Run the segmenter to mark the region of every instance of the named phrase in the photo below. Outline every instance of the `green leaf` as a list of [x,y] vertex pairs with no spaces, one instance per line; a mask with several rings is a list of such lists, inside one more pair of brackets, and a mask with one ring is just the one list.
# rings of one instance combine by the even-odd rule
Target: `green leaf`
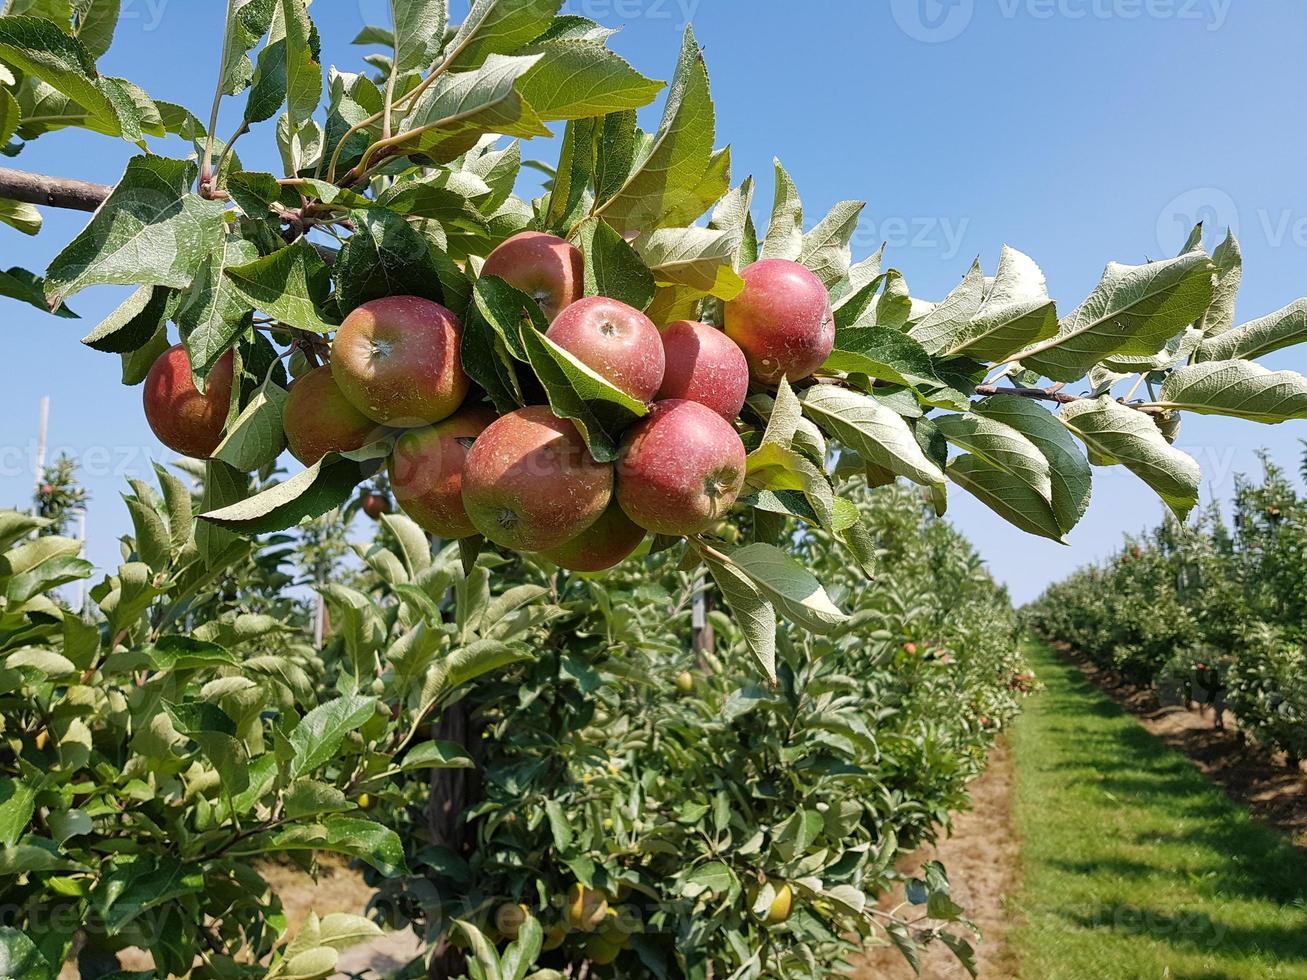
[[916,340],[898,330],[887,327],[853,327],[837,331],[834,350],[823,366],[827,369],[853,374],[863,374],[875,379],[911,387],[920,385],[941,386],[945,383],[937,377],[934,365],[928,353]]
[[237,95],[251,84],[255,67],[247,55],[269,30],[277,0],[228,0],[223,51],[219,83],[220,90],[227,95]]
[[0,223],[4,223],[26,235],[33,236],[37,235],[42,227],[43,219],[40,211],[33,205],[21,202],[0,198]]
[[173,294],[170,290],[144,285],[138,289],[83,339],[82,343],[98,351],[109,353],[129,353],[143,347],[167,323],[167,309]]
[[639,254],[659,285],[680,284],[727,301],[734,299],[743,291],[744,281],[734,269],[737,244],[729,233],[696,227],[656,229],[639,243]]
[[858,201],[843,201],[836,204],[827,216],[804,237],[798,261],[816,275],[828,289],[848,277],[851,261],[850,243],[866,203]]
[[785,618],[804,629],[814,633],[825,634],[847,622],[847,617],[832,602],[819,581],[806,569],[784,552],[770,544],[756,543],[733,551],[729,556],[729,561],[751,580],[759,590]]
[[940,303],[935,306],[908,330],[909,335],[918,341],[929,354],[941,354],[954,346],[956,337],[968,328],[981,307],[984,293],[984,276],[977,259],[960,284]]
[[35,790],[28,785],[10,778],[0,778],[0,846],[13,847],[27,831],[35,809]]
[[803,226],[803,210],[800,196],[794,181],[778,159],[774,159],[775,177],[775,191],[773,207],[767,233],[761,247],[760,258],[766,259],[777,258],[797,261],[802,253],[804,245]]
[[[401,75],[410,71],[424,71],[432,65],[439,51],[448,22],[448,0],[390,0],[393,29],[393,36],[379,43],[389,43],[395,49],[394,70]],[[356,39],[354,43],[363,43]]]
[[1254,362],[1231,360],[1205,362],[1181,368],[1173,372],[1163,384],[1157,404],[1165,409],[1231,417],[1269,424],[1278,424],[1289,420],[1307,418],[1307,378],[1294,371],[1273,372]]
[[153,337],[137,350],[121,355],[122,367],[121,378],[123,385],[130,386],[142,384],[155,361],[171,347],[166,323],[162,323]]
[[203,641],[191,636],[178,634],[162,637],[151,647],[146,650],[146,655],[154,668],[163,671],[176,671],[202,669],[224,666],[238,666],[240,662],[236,656],[218,644]]
[[765,443],[749,455],[746,484],[751,490],[796,491],[804,493],[821,526],[833,531],[835,505],[833,492],[827,475],[807,458],[795,450],[773,443]]
[[1258,358],[1275,351],[1307,341],[1307,299],[1300,299],[1285,308],[1204,340],[1195,352],[1195,360],[1200,362]]
[[776,649],[776,611],[774,606],[754,582],[732,563],[704,552],[702,558],[725,600],[744,637],[746,645],[765,677],[774,684],[777,680],[775,663]]
[[266,850],[274,853],[279,850],[326,850],[358,857],[388,877],[406,872],[403,844],[395,832],[373,821],[348,816],[330,816],[320,824],[292,826],[269,841]]
[[584,256],[585,295],[590,296],[608,296],[641,310],[647,310],[654,297],[656,289],[654,276],[634,249],[606,221],[592,217],[580,225],[575,236],[575,243]]
[[0,88],[0,148],[7,146],[16,133],[20,123],[22,112],[18,102],[8,88]]
[[402,216],[385,207],[376,207],[351,212],[356,228],[342,249],[333,270],[337,285],[337,297],[341,313],[346,315],[362,304],[375,299],[400,295],[412,295],[442,303],[444,298],[439,277],[425,240]]
[[33,980],[53,980],[54,973],[34,942],[23,932],[8,926],[0,926],[0,976]]
[[[220,511],[247,498],[249,490],[249,480],[245,474],[218,460],[210,460],[205,463],[205,470],[200,508],[201,512]],[[195,525],[196,545],[207,567],[214,567],[222,555],[240,540],[236,536],[213,523],[201,521]]]
[[1106,397],[1086,399],[1065,406],[1058,417],[1090,449],[1090,462],[1096,465],[1123,465],[1150,486],[1182,521],[1197,503],[1201,474],[1199,466],[1192,458],[1169,445],[1149,416]]
[[336,330],[336,325],[327,319],[324,310],[330,298],[331,280],[330,271],[314,246],[303,237],[290,245],[270,255],[246,264],[229,267],[225,271],[235,293],[250,306],[291,327],[323,334]]
[[364,463],[374,463],[389,453],[388,444],[380,443],[347,455],[329,453],[321,460],[285,481],[255,495],[221,508],[208,510],[199,516],[202,521],[217,528],[248,536],[272,532],[295,526],[303,519],[317,517],[345,503],[366,475]]
[[1015,249],[1004,245],[995,279],[988,287],[981,305],[969,323],[958,328],[939,351],[943,356],[954,357],[963,356],[983,361],[1001,361],[1016,352],[1052,337],[1058,330],[1056,307],[1048,296],[1044,274],[1032,259]]
[[1025,480],[974,455],[962,455],[953,460],[947,467],[947,474],[952,480],[1010,523],[1027,532],[1065,543],[1063,532],[1048,500],[1031,487]]
[[553,41],[532,46],[528,51],[543,56],[521,79],[517,90],[543,120],[565,120],[601,116],[612,112],[639,108],[649,104],[664,87],[664,83],[644,77],[613,51],[592,43],[572,41]]
[[286,438],[282,418],[289,392],[273,381],[270,373],[251,398],[227,432],[213,456],[240,471],[254,472],[274,463],[286,447]]
[[196,377],[205,378],[221,356],[232,347],[238,337],[249,325],[252,306],[226,275],[227,269],[259,261],[259,251],[252,243],[234,234],[228,234],[221,245],[207,257],[190,287],[182,296],[175,317]]
[[549,193],[548,203],[543,227],[565,234],[575,225],[589,209],[593,202],[590,186],[594,176],[595,160],[595,142],[599,123],[591,118],[569,122],[565,130],[558,166]]
[[1024,435],[1048,460],[1051,479],[1052,505],[1058,525],[1064,533],[1072,530],[1087,511],[1092,491],[1092,473],[1089,463],[1068,431],[1051,412],[1027,398],[1000,394],[977,403],[973,409],[977,415],[1003,423]]
[[723,197],[713,209],[709,224],[712,229],[725,232],[729,236],[736,272],[758,259],[758,244],[756,230],[753,223],[751,211],[755,188],[754,178],[749,177]]
[[455,742],[443,741],[430,741],[419,744],[404,755],[400,767],[406,771],[425,769],[449,769],[474,768],[474,762],[467,754],[463,746]]
[[[0,295],[28,304],[47,313],[52,312],[45,299],[43,278],[20,267],[14,266],[0,273]],[[53,312],[58,317],[75,319],[79,317],[65,305],[61,303]]]
[[292,778],[310,773],[333,759],[344,737],[359,728],[374,715],[377,699],[356,694],[344,696],[316,707],[303,717],[287,738],[294,751],[290,768]]
[[226,792],[230,795],[239,794],[249,787],[249,759],[244,743],[237,735],[236,723],[214,703],[197,701],[178,704],[164,702],[163,706],[177,732],[194,741],[218,775]]
[[1052,488],[1050,463],[1034,444],[1019,431],[993,418],[972,414],[960,415],[943,415],[933,419],[937,431],[950,442],[963,448],[991,466],[1003,471],[1025,485],[1051,509]]
[[1101,283],[1077,310],[1061,322],[1056,335],[1014,356],[1023,366],[1055,381],[1071,382],[1080,379],[1096,364],[1114,354],[1151,356],[1170,338],[1201,317],[1213,301],[1213,262],[1202,252],[1192,252],[1175,259],[1138,266],[1109,265]]
[[1216,276],[1213,299],[1211,305],[1198,326],[1206,337],[1216,337],[1234,328],[1237,295],[1241,284],[1243,269],[1243,260],[1240,246],[1232,230],[1228,230],[1226,237],[1213,253],[1213,261],[1216,266]]
[[891,472],[926,486],[944,484],[944,472],[926,457],[904,419],[871,397],[831,385],[818,385],[806,390],[801,398],[806,415],[835,438],[867,460]]
[[225,228],[221,201],[207,201],[189,191],[198,171],[195,163],[156,157],[135,157],[129,163],[122,179],[85,228],[52,262],[43,287],[51,308],[87,286],[99,284],[150,285],[178,288],[188,287],[206,258],[221,245]]
[[667,98],[661,123],[653,138],[640,148],[629,172],[618,189],[610,195],[601,195],[596,214],[602,214],[620,233],[641,232],[665,224],[664,216],[683,207],[686,199],[694,197],[712,162],[715,130],[715,111],[710,97],[708,77],[701,50],[691,29],[687,27],[680,59]]
[[83,44],[93,59],[97,59],[105,54],[110,49],[121,12],[121,0],[78,0],[75,9],[75,35]]
[[29,75],[40,80],[80,106],[101,131],[113,136],[122,135],[124,131],[117,106],[102,86],[92,55],[80,41],[68,35],[52,22],[38,17],[7,15],[0,19],[0,58]]
[[467,17],[446,50],[452,53],[450,68],[456,71],[467,71],[484,63],[490,55],[512,52],[537,39],[548,29],[562,4],[562,0],[475,0]]

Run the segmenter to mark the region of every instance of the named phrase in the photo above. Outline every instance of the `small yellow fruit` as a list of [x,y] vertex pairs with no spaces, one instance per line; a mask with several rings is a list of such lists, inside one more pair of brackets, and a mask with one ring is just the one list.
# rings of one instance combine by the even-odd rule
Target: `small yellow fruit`
[[562,923],[558,923],[550,928],[546,933],[542,947],[542,950],[547,951],[555,950],[561,946],[565,940],[569,930],[567,926]]
[[690,694],[694,692],[695,686],[694,675],[687,670],[680,673],[675,680],[676,687],[682,694]]
[[364,792],[359,794],[356,799],[356,803],[360,809],[367,811],[371,810],[375,803],[374,799],[368,793]]
[[48,730],[42,729],[36,736],[34,741],[37,751],[44,750],[49,741],[49,734]]
[[521,928],[531,916],[530,909],[524,904],[504,903],[497,909],[495,919],[495,926],[497,930],[510,940],[515,940],[518,936]]
[[607,917],[608,905],[605,896],[598,890],[586,887],[579,883],[575,883],[570,890],[567,911],[567,922],[575,929],[591,933]]
[[603,936],[596,935],[589,939],[585,948],[586,957],[594,964],[602,966],[610,965],[615,962],[621,952],[621,947],[610,942]]
[[763,921],[765,925],[773,925],[780,924],[788,920],[791,914],[793,898],[792,890],[788,884],[782,883],[776,890],[775,896]]

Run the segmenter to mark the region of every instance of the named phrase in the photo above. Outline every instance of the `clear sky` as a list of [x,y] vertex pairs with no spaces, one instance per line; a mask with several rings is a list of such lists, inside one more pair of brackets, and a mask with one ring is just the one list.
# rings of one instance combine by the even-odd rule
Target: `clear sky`
[[[564,10],[625,28],[612,45],[649,76],[669,77],[684,25],[691,21],[706,52],[717,108],[718,142],[733,144],[736,180],[751,172],[761,179],[758,220],[770,209],[771,157],[780,156],[803,192],[810,225],[835,201],[855,197],[870,204],[854,242],[858,258],[888,239],[888,261],[905,274],[915,296],[937,300],[958,281],[978,254],[990,273],[1005,242],[1040,261],[1062,311],[1068,312],[1092,289],[1109,259],[1134,263],[1176,252],[1195,218],[1237,226],[1247,267],[1238,312],[1241,323],[1307,294],[1307,131],[1301,123],[1307,83],[1301,64],[1307,33],[1307,5],[1293,0],[944,0],[569,0]],[[6,301],[7,369],[0,393],[0,503],[28,505],[40,396],[52,395],[50,446],[78,455],[93,499],[88,526],[89,556],[101,566],[118,561],[117,537],[130,527],[119,493],[125,476],[149,474],[149,458],[171,458],[153,439],[140,412],[140,391],[119,385],[117,358],[81,347],[80,339],[124,294],[101,286],[71,301],[83,321],[61,320]],[[1020,601],[1030,598],[1065,570],[1117,547],[1123,534],[1156,522],[1162,507],[1143,485],[1119,468],[1095,471],[1094,503],[1068,548],[1018,533],[956,488],[951,513]],[[205,118],[212,95],[224,5],[217,0],[123,0],[124,19],[102,71],[132,78],[157,98],[183,103]],[[1307,422],[1271,427],[1191,417],[1178,444],[1198,458],[1205,472],[1204,497],[1228,498],[1235,473],[1256,471],[1259,446],[1294,470]],[[107,182],[116,181],[133,149],[105,138],[69,131],[45,137],[5,164]],[[386,0],[319,0],[312,8],[324,38],[323,61],[356,71],[362,51],[348,44],[363,22],[384,22]],[[35,240],[0,227],[0,263],[41,270],[87,216],[47,210],[46,228]],[[273,169],[278,165],[269,123],[238,146],[247,169]],[[1270,367],[1307,368],[1302,351],[1268,357]],[[233,130],[243,102],[229,99],[220,132]],[[553,161],[554,146],[528,143],[525,154]],[[466,11],[466,0],[451,0],[456,20]]]

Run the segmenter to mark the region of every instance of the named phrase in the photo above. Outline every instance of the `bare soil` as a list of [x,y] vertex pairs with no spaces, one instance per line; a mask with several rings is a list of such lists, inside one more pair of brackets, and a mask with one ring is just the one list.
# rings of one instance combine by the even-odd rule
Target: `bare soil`
[[[914,877],[927,861],[939,860],[949,873],[953,897],[980,929],[983,939],[974,942],[981,980],[1017,977],[1015,957],[1004,941],[1012,920],[1008,900],[1019,886],[1020,846],[1012,820],[1013,769],[1011,751],[1001,742],[992,753],[988,768],[970,787],[972,809],[955,815],[950,835],[935,845],[922,848],[899,863],[899,871]],[[915,980],[917,975],[898,951],[891,946],[870,949],[855,960],[854,980]],[[936,942],[922,956],[920,976],[932,980],[963,980],[969,976],[946,947]],[[901,886],[881,900],[880,907],[889,911],[905,900]]]
[[1228,712],[1224,713],[1224,729],[1216,729],[1214,711],[1187,706],[1162,704],[1153,689],[1130,684],[1065,648],[1059,648],[1093,683],[1139,720],[1150,733],[1189,757],[1209,780],[1223,789],[1232,800],[1248,808],[1256,818],[1285,832],[1298,847],[1307,847],[1307,762],[1292,768],[1283,753],[1275,753],[1250,741],[1239,728],[1238,719]]

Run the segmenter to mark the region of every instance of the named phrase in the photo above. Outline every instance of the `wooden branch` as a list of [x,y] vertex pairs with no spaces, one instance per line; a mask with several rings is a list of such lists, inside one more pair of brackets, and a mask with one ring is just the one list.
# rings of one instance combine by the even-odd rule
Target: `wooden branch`
[[74,179],[60,178],[8,168],[0,168],[0,197],[30,204],[85,211],[95,211],[112,191],[112,186]]
[[[113,190],[113,186],[70,178],[63,178],[0,167],[0,198],[64,209],[92,212],[100,206]],[[332,265],[338,256],[338,250],[315,242],[314,246],[328,265]]]

